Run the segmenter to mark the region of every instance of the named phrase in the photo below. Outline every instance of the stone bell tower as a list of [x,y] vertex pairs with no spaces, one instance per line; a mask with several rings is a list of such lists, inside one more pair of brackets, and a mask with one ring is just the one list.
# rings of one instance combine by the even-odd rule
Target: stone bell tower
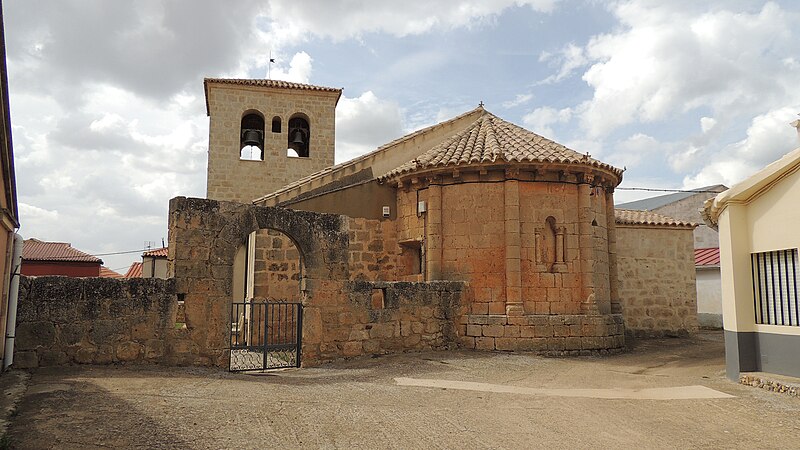
[[207,199],[228,200],[247,203],[272,192],[296,180],[334,164],[335,109],[343,90],[268,79],[228,79],[206,78],[204,82],[207,110],[210,119],[207,182]]

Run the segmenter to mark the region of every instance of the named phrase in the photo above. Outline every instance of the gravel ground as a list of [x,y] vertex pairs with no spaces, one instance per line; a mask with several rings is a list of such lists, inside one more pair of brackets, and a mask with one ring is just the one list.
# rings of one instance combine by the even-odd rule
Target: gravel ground
[[[724,377],[722,333],[702,333],[691,338],[640,341],[629,353],[606,357],[546,358],[525,354],[462,352],[419,353],[353,360],[314,368],[287,370],[258,375],[234,374],[211,369],[128,366],[108,367],[93,366],[36,370],[13,418],[9,433],[13,447],[23,449],[58,448],[403,448],[687,448],[798,448],[800,444],[800,399],[732,383]],[[597,398],[594,392],[699,386],[735,396],[731,398],[662,400]],[[476,390],[398,385],[396,378],[472,383]],[[576,397],[548,394],[581,388]],[[495,386],[485,391],[475,382]]]

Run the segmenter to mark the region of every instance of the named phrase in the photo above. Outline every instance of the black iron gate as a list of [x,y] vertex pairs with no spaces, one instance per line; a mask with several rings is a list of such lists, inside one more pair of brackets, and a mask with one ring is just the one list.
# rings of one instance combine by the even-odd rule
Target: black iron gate
[[302,327],[302,304],[285,302],[234,302],[231,306],[231,321],[229,370],[233,372],[273,369],[291,367],[300,367],[301,361]]

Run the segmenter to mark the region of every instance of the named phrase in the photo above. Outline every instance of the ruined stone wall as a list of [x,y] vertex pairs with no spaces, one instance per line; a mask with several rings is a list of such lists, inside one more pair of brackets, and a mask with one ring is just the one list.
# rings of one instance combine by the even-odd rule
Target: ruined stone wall
[[684,335],[698,330],[697,317],[693,237],[692,228],[662,228],[651,226],[627,226],[617,224],[617,253],[619,272],[619,294],[623,307],[623,314],[626,328],[634,335],[641,336]]
[[303,357],[306,364],[346,357],[392,353],[406,351],[437,350],[456,347],[457,343],[456,324],[457,318],[464,312],[461,301],[465,288],[464,283],[454,282],[413,283],[409,282],[341,282],[327,281],[314,286],[312,297],[308,299],[304,313]]
[[26,277],[21,277],[17,319],[14,366],[20,368],[63,365],[77,363],[105,364],[120,362],[157,362],[176,363],[182,361],[186,353],[191,353],[191,345],[180,337],[180,330],[175,330],[177,302],[173,280],[135,278],[131,279],[54,277]]

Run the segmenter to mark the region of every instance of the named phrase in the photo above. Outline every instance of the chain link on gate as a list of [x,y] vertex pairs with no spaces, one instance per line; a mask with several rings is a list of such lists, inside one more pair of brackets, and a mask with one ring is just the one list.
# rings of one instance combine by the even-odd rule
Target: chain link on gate
[[230,351],[229,368],[231,372],[263,370],[292,367],[300,367],[301,361],[302,329],[302,304],[294,302],[235,302],[231,304],[230,325]]

